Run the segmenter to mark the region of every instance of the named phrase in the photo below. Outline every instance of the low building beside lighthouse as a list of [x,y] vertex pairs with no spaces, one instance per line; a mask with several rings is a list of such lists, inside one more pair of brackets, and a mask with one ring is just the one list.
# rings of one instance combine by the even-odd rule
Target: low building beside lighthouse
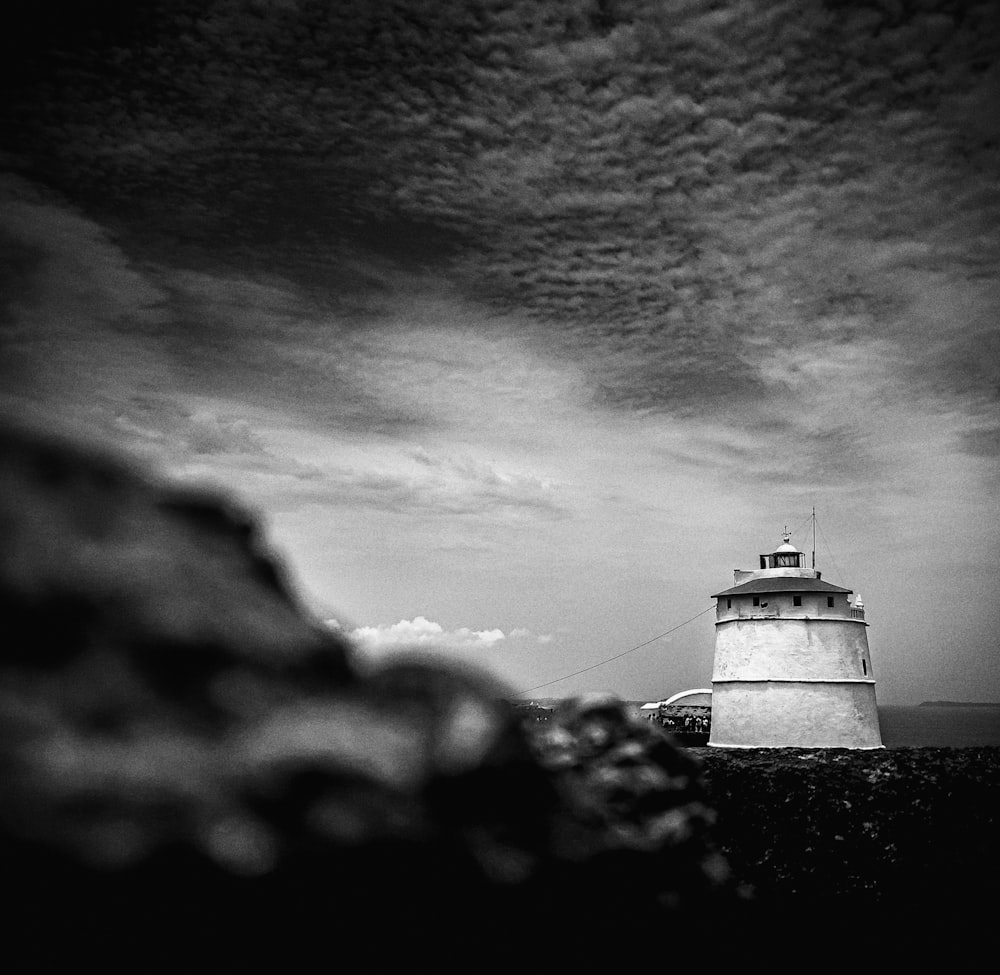
[[710,747],[825,747],[882,748],[864,609],[860,597],[852,604],[852,591],[821,580],[821,572],[805,567],[805,556],[792,545],[788,533],[776,551],[760,555],[759,569],[735,571],[735,586],[713,595],[717,605]]

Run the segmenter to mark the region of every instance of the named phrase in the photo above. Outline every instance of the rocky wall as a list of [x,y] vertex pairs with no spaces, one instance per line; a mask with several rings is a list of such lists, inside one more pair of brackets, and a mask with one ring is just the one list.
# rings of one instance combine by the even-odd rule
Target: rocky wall
[[849,955],[863,965],[875,959],[901,964],[909,960],[925,971],[931,959],[972,960],[992,945],[1000,856],[1000,747],[971,748],[813,749],[695,749],[711,806],[716,814],[714,835],[736,878],[753,889],[751,914],[740,918],[743,932],[778,928],[788,945],[802,944],[808,951],[825,942],[832,953],[825,958],[832,967]]

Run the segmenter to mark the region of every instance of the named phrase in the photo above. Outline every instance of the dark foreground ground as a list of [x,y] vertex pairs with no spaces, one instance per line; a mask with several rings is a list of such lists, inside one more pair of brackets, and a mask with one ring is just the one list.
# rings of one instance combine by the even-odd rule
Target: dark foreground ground
[[681,748],[613,697],[568,700],[545,724],[527,723],[492,677],[418,658],[364,668],[349,644],[302,611],[250,515],[224,500],[159,483],[122,458],[42,433],[0,427],[0,881],[0,972],[62,973],[83,969],[125,973],[598,971],[669,970],[683,966],[862,971],[907,960],[963,962],[992,947],[1000,846],[1000,750],[993,748],[744,752]]
[[1000,860],[1000,748],[901,748],[867,752],[845,750],[724,750],[704,748],[691,750],[702,765],[710,803],[716,812],[714,834],[735,875],[754,889],[753,929],[790,931],[825,944],[834,953],[864,948],[869,957],[920,960],[921,956],[973,958],[977,947],[988,951],[993,942]]
[[[667,966],[753,964],[772,955],[768,969],[826,971],[914,966],[916,971],[993,951],[1000,855],[1000,748],[886,750],[881,752],[698,749],[671,758],[645,738],[641,769],[649,770],[651,754],[665,761],[684,796],[665,813],[674,820],[666,830],[650,827],[649,792],[629,781],[635,769],[604,762],[606,751],[545,782],[524,768],[440,783],[389,827],[385,796],[369,784],[337,782],[331,817],[369,816],[383,828],[345,838],[342,821],[303,837],[302,812],[330,790],[330,782],[285,780],[265,816],[285,832],[286,854],[277,866],[252,877],[223,867],[188,840],[163,848],[124,869],[108,869],[46,846],[21,848],[4,858],[6,884],[18,894],[5,938],[13,971],[49,972],[75,968],[81,958],[121,972],[168,972],[349,971],[506,971],[536,968],[602,972],[632,968],[638,958],[661,957]],[[406,822],[414,816],[439,820],[430,830]],[[701,766],[689,784],[682,780],[692,758]]]

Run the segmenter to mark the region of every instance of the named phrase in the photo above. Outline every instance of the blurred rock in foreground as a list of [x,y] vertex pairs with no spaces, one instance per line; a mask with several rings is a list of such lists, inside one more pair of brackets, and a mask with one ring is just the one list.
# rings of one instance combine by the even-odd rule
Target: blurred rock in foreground
[[697,763],[610,698],[571,701],[545,730],[530,734],[492,679],[416,659],[361,673],[347,645],[300,609],[246,514],[226,501],[155,483],[120,459],[33,431],[0,430],[0,600],[6,625],[0,651],[0,863],[8,897],[3,933],[4,971],[57,971],[88,964],[128,972],[240,971],[360,968],[432,971],[560,962],[583,967],[686,943],[739,902],[725,863],[711,845],[711,823]]

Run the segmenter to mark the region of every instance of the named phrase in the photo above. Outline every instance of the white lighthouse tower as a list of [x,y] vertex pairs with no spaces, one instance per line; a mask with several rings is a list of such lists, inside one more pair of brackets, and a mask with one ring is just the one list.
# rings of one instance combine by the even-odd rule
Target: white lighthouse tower
[[734,586],[714,595],[717,605],[710,747],[843,747],[869,749],[882,747],[864,610],[860,597],[851,605],[851,590],[822,581],[820,572],[805,566],[805,556],[792,545],[786,531],[783,543],[774,552],[760,555],[760,569],[735,571]]

